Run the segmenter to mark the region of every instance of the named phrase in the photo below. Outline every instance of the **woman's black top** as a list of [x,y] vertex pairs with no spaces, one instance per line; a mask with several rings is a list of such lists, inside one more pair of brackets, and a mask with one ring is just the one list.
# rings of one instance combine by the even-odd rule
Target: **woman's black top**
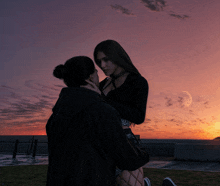
[[[102,94],[103,99],[117,110],[122,118],[136,124],[140,124],[144,122],[145,118],[148,93],[149,88],[148,87],[148,83],[146,79],[140,75],[130,73],[127,77],[124,83],[119,87],[109,92],[106,96]],[[106,83],[107,79],[107,78],[100,82],[100,90],[102,91],[103,88]]]

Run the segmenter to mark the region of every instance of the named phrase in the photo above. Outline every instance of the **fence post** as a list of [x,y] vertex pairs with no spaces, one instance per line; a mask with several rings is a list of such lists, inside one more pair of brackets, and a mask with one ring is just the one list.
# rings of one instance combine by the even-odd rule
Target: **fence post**
[[13,153],[13,159],[17,158],[16,157],[17,151],[18,147],[17,149],[19,141],[18,138],[15,143],[15,147]]
[[32,157],[35,158],[37,147],[38,140],[36,139],[34,143],[34,146],[33,153]]
[[31,140],[31,144],[29,149],[29,145],[27,151],[27,155],[30,155],[33,148],[34,139],[34,135]]

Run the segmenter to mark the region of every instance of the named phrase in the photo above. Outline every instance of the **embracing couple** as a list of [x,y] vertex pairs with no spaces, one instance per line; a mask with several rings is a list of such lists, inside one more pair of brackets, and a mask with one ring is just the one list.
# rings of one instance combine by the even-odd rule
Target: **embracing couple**
[[[70,186],[74,185],[79,186],[92,186],[139,185],[150,185],[149,179],[144,179],[142,166],[146,164],[149,160],[149,155],[144,151],[140,150],[138,141],[130,129],[130,125],[140,124],[144,122],[145,118],[148,93],[148,85],[147,81],[138,71],[133,64],[128,55],[118,42],[111,40],[107,40],[98,44],[94,51],[94,60],[97,65],[105,74],[107,78],[100,82],[94,63],[89,57],[83,56],[76,56],[66,61],[64,65],[59,65],[54,69],[53,74],[56,77],[63,80],[67,87],[62,89],[58,99],[52,110],[53,112],[46,125],[46,129],[48,140],[49,162],[47,177],[47,186]],[[135,177],[138,173],[139,178]]]

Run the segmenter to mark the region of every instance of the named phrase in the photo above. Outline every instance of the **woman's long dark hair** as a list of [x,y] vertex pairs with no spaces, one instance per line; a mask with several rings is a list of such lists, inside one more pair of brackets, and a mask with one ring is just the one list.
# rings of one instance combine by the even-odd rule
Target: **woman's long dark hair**
[[100,63],[97,59],[97,56],[98,52],[103,52],[109,59],[111,61],[124,69],[125,71],[136,74],[140,74],[139,72],[133,64],[130,58],[126,52],[119,43],[113,40],[106,40],[104,41],[103,41],[96,46],[93,55],[94,55],[94,59],[97,65],[100,67]]
[[65,65],[61,64],[55,67],[53,74],[56,78],[63,79],[65,84],[69,87],[78,87],[81,85],[86,85],[87,83],[85,80],[89,78],[89,76],[95,72],[95,67],[93,61],[89,57],[83,56],[77,56],[72,58],[71,58],[65,62]]

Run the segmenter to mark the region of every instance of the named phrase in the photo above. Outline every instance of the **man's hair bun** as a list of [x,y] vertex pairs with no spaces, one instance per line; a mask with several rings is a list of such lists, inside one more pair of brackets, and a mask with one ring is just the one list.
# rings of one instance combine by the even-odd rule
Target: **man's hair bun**
[[53,74],[56,78],[63,79],[64,79],[64,77],[66,73],[67,70],[65,66],[61,64],[57,66],[56,66],[53,72]]
[[62,64],[56,66],[53,72],[53,76],[57,78],[62,79],[67,86],[70,87],[80,87],[80,85],[86,85],[87,83],[85,80],[89,78],[91,74],[93,74],[95,71],[95,67],[93,61],[89,57],[85,56],[76,56],[67,60],[64,65]]

